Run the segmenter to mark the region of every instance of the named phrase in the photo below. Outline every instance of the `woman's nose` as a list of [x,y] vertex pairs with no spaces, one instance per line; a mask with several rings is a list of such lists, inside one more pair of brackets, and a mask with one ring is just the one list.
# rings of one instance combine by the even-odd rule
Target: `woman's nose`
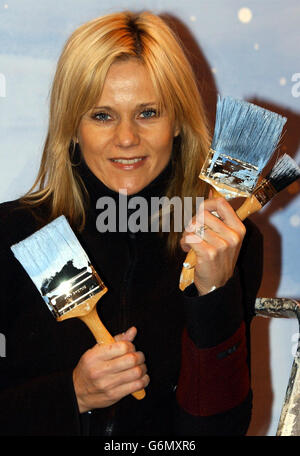
[[128,119],[124,120],[126,119],[120,121],[116,129],[116,144],[117,146],[126,148],[138,145],[139,143],[139,139],[138,128],[132,120]]

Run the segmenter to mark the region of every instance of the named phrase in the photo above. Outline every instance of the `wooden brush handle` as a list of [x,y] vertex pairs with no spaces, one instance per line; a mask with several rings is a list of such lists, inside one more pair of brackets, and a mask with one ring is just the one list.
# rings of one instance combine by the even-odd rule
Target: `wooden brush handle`
[[[196,264],[196,255],[193,249],[190,249],[187,255],[185,260],[185,264],[189,264],[188,268],[183,266],[180,278],[180,282],[179,287],[182,291],[194,281],[194,267]],[[236,212],[237,216],[239,217],[241,221],[245,220],[248,216],[260,210],[262,206],[253,194],[252,196],[246,199],[242,205]]]
[[[94,336],[98,344],[107,344],[114,343],[115,339],[113,337],[105,327],[101,321],[99,317],[95,306],[91,311],[85,315],[79,317],[88,327]],[[139,400],[145,398],[145,390],[144,389],[131,393],[135,398]]]
[[248,216],[254,213],[259,211],[262,207],[262,206],[254,195],[250,196],[252,197],[247,198],[244,202],[236,212],[237,216],[239,217],[241,221],[245,220]]

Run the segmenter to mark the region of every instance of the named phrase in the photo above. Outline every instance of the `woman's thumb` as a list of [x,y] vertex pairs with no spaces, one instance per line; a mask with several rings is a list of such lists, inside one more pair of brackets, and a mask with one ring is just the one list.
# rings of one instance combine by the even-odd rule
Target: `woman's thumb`
[[126,332],[119,334],[114,337],[116,341],[121,341],[126,340],[132,342],[134,339],[137,333],[137,329],[133,326],[134,327],[130,327]]

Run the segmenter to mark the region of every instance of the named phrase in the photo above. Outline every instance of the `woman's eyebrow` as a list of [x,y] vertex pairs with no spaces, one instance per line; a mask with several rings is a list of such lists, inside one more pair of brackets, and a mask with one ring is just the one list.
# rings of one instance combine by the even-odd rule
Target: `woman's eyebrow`
[[96,106],[91,109],[93,110],[99,110],[97,109],[106,110],[111,110],[113,109],[109,106]]
[[146,107],[150,105],[156,105],[159,103],[156,101],[150,101],[152,102],[142,103],[138,105],[136,106],[140,108]]
[[[156,101],[149,101],[151,102],[141,103],[137,105],[136,104],[136,108],[143,108],[149,106],[158,105],[158,102]],[[91,109],[95,110],[97,109],[110,110],[114,110],[114,108],[110,106],[95,106],[95,107]]]

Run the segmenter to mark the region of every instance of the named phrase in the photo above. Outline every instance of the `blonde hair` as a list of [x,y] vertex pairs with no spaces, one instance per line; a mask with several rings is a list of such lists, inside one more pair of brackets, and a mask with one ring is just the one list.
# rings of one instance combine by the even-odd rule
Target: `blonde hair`
[[[97,18],[79,27],[70,37],[66,43],[58,62],[51,93],[49,125],[38,176],[33,186],[21,200],[27,204],[37,206],[46,202],[50,205],[47,222],[62,214],[68,218],[71,225],[80,230],[84,227],[86,202],[85,189],[72,162],[76,134],[82,116],[93,107],[100,96],[107,73],[111,65],[118,59],[136,58],[144,64],[149,73],[160,100],[170,116],[176,120],[176,124],[180,126],[180,149],[174,158],[173,175],[165,196],[203,196],[206,186],[199,180],[198,176],[209,147],[210,139],[202,100],[197,87],[195,76],[181,45],[170,27],[159,17],[149,12],[134,13],[125,11]],[[178,242],[179,233],[170,233],[168,243],[173,251]]]

